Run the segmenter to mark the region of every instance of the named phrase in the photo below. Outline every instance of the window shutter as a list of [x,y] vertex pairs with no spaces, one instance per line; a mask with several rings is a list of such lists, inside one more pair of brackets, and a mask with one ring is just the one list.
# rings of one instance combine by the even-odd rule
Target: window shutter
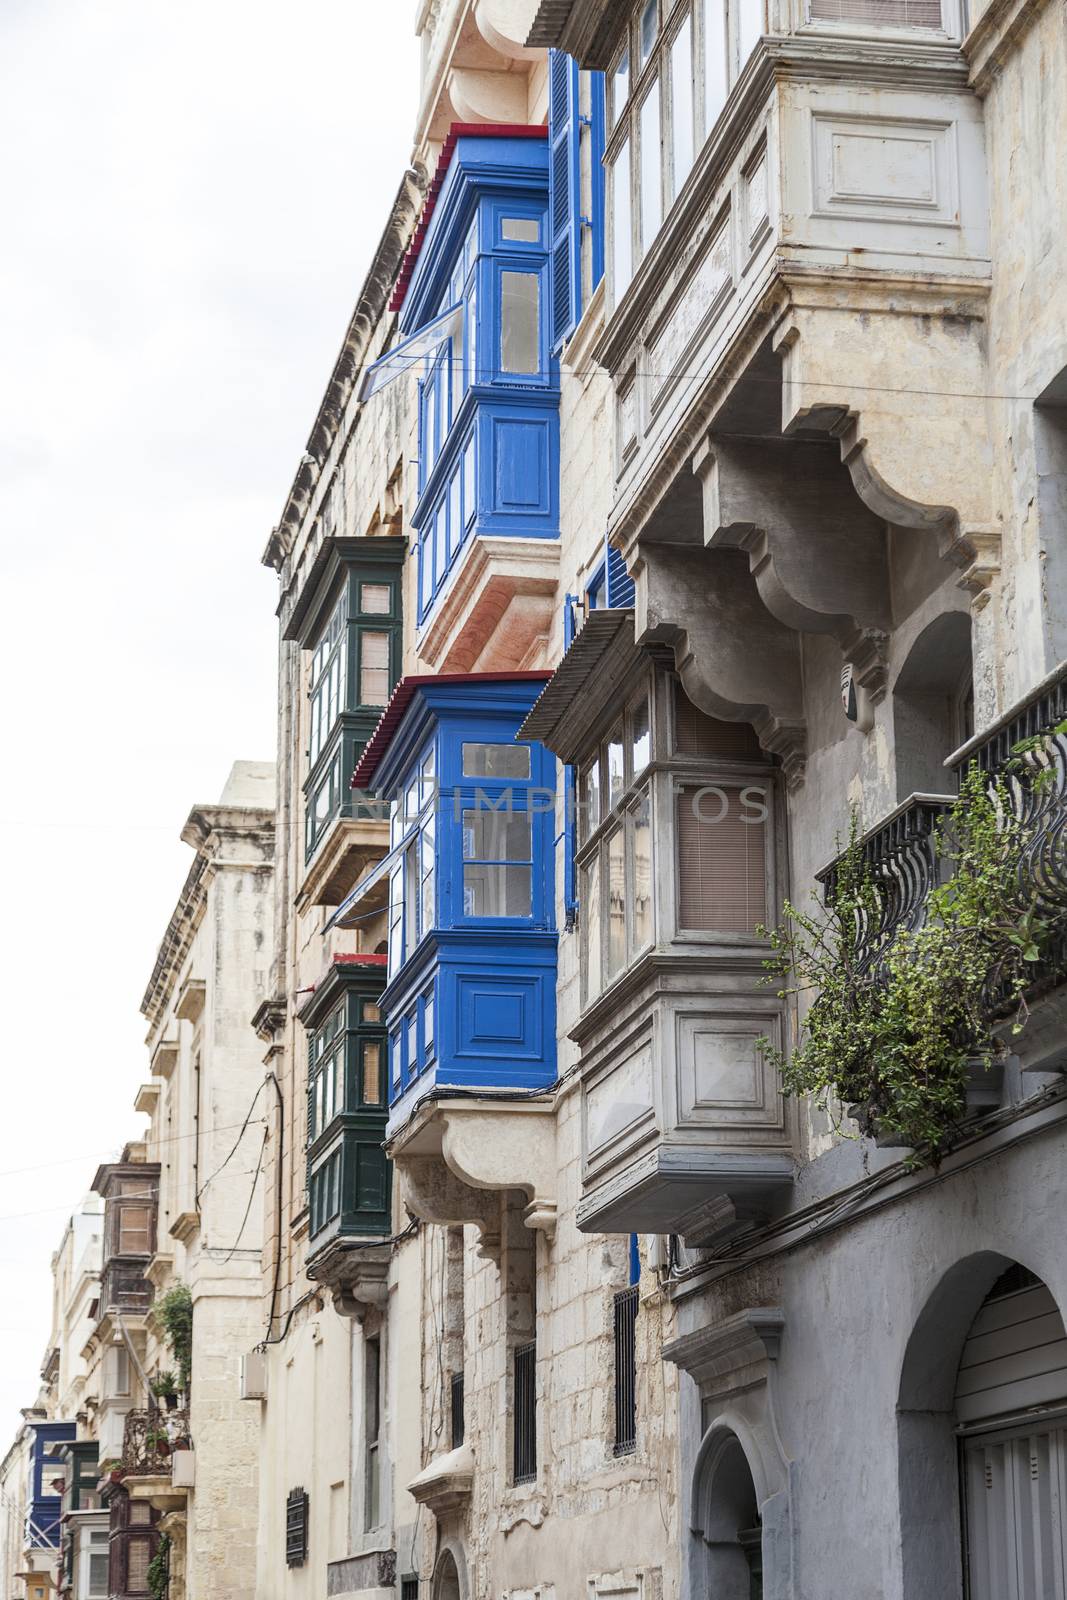
[[678,922],[681,929],[752,935],[757,924],[766,923],[766,823],[751,819],[740,799],[740,791],[720,785],[692,785],[678,790],[676,799]]
[[810,20],[906,27],[911,26],[938,29],[942,28],[942,15],[941,0],[811,0],[809,12]]
[[308,1548],[309,1498],[303,1488],[296,1488],[289,1493],[286,1503],[286,1562],[290,1567],[303,1565],[307,1558]]
[[609,608],[631,609],[635,603],[635,581],[629,576],[621,553],[608,542],[606,549],[606,603]]
[[550,144],[549,211],[551,239],[551,343],[555,354],[577,324],[581,309],[580,138],[577,63],[563,52],[552,50],[549,62],[549,136]]

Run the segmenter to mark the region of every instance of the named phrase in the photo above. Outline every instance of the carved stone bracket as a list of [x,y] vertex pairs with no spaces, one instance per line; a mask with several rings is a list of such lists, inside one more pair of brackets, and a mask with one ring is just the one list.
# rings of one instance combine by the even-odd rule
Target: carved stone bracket
[[388,1243],[370,1244],[339,1238],[309,1260],[307,1270],[308,1279],[320,1283],[330,1291],[335,1308],[339,1314],[363,1321],[370,1310],[382,1310],[388,1301],[388,1281],[391,1253]]
[[879,518],[898,526],[927,531],[938,539],[941,556],[961,569],[960,582],[977,610],[984,606],[1000,568],[1000,530],[991,497],[992,455],[985,401],[988,376],[981,333],[985,310],[983,286],[975,284],[951,293],[951,286],[916,287],[870,309],[864,338],[856,338],[855,311],[825,303],[816,288],[798,289],[773,341],[783,367],[783,433],[821,431],[839,442],[841,458],[863,503]]
[[709,549],[735,548],[745,552],[762,601],[772,616],[796,632],[828,634],[836,638],[859,683],[874,702],[883,697],[887,686],[885,647],[890,625],[886,526],[860,499],[833,447],[809,441],[751,441],[709,434],[694,456],[693,469],[703,484],[704,540]]
[[744,551],[723,550],[712,553],[690,545],[642,544],[634,570],[637,592],[636,640],[644,646],[660,644],[670,647],[686,694],[700,709],[721,720],[751,722],[762,746],[781,758],[788,786],[795,787],[803,778],[806,750],[806,729],[802,706],[800,653],[796,633],[771,614],[760,597]]
[[394,1152],[395,1167],[401,1181],[403,1202],[410,1213],[424,1221],[445,1225],[473,1225],[478,1228],[480,1237],[478,1254],[499,1263],[501,1244],[500,1196],[474,1190],[458,1180],[436,1155],[407,1155]]
[[408,1492],[418,1504],[428,1506],[439,1519],[460,1510],[469,1502],[472,1491],[475,1461],[470,1444],[465,1443],[445,1455],[435,1459],[407,1485]]

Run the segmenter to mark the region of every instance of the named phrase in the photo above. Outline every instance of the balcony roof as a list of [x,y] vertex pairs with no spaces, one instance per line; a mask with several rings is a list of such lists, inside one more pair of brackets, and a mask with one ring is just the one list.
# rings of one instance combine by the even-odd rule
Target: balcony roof
[[622,685],[636,665],[649,659],[649,654],[635,643],[633,610],[617,608],[605,608],[592,611],[517,733],[518,738],[539,741],[566,762],[574,762],[586,746],[589,727],[614,703]]
[[389,304],[389,311],[398,311],[402,308],[448,172],[452,162],[458,140],[462,137],[547,138],[547,127],[543,125],[453,123],[444,141],[433,176],[429,184],[422,210],[409,245],[402,259],[395,288]]
[[440,686],[471,686],[516,683],[546,682],[552,674],[542,670],[500,673],[452,673],[407,675],[399,681],[352,775],[351,787],[366,790],[371,789],[376,774],[414,698],[420,691]]

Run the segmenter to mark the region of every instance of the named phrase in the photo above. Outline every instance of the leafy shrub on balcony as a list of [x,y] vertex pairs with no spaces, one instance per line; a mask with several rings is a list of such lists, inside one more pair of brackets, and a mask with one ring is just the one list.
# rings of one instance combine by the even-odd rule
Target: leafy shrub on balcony
[[1063,929],[1063,915],[1041,903],[1023,863],[1030,834],[1016,803],[1019,785],[1039,786],[1055,780],[1048,767],[1025,771],[1030,749],[1020,744],[1007,768],[993,779],[973,765],[962,780],[959,796],[933,834],[939,881],[928,892],[920,926],[899,927],[871,958],[871,932],[887,921],[887,883],[866,860],[853,814],[848,846],[837,862],[825,901],[806,913],[786,901],[782,925],[767,934],[773,950],[767,983],[780,983],[779,995],[802,1007],[810,999],[796,1048],[789,1055],[764,1041],[763,1050],[778,1067],[787,1094],[808,1094],[833,1117],[839,1104],[850,1106],[864,1128],[938,1159],[965,1117],[968,1077],[978,1063],[987,1069],[1006,1049],[992,1029],[992,1017],[1014,1011],[1013,1032],[1025,1026],[1027,991],[1055,935]]
[[191,1292],[184,1283],[175,1283],[160,1297],[153,1302],[153,1311],[162,1327],[175,1362],[179,1389],[187,1393],[191,1379],[193,1306]]

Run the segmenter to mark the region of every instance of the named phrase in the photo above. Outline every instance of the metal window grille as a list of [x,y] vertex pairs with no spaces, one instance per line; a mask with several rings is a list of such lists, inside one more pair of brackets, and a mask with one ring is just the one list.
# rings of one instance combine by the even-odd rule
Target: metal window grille
[[406,1576],[401,1578],[400,1593],[400,1600],[418,1600],[419,1588],[419,1580],[417,1576]]
[[453,1449],[457,1449],[463,1444],[465,1436],[465,1414],[464,1410],[465,1398],[464,1374],[456,1373],[451,1376],[451,1444]]
[[536,1347],[534,1341],[514,1348],[513,1478],[515,1483],[528,1482],[537,1477],[536,1423]]
[[308,1552],[309,1497],[302,1488],[296,1488],[289,1493],[286,1503],[286,1562],[289,1567],[304,1565]]
[[637,1284],[614,1294],[614,1345],[615,1365],[614,1388],[615,1433],[614,1454],[619,1455],[636,1450],[636,1352],[635,1339],[639,1289]]

